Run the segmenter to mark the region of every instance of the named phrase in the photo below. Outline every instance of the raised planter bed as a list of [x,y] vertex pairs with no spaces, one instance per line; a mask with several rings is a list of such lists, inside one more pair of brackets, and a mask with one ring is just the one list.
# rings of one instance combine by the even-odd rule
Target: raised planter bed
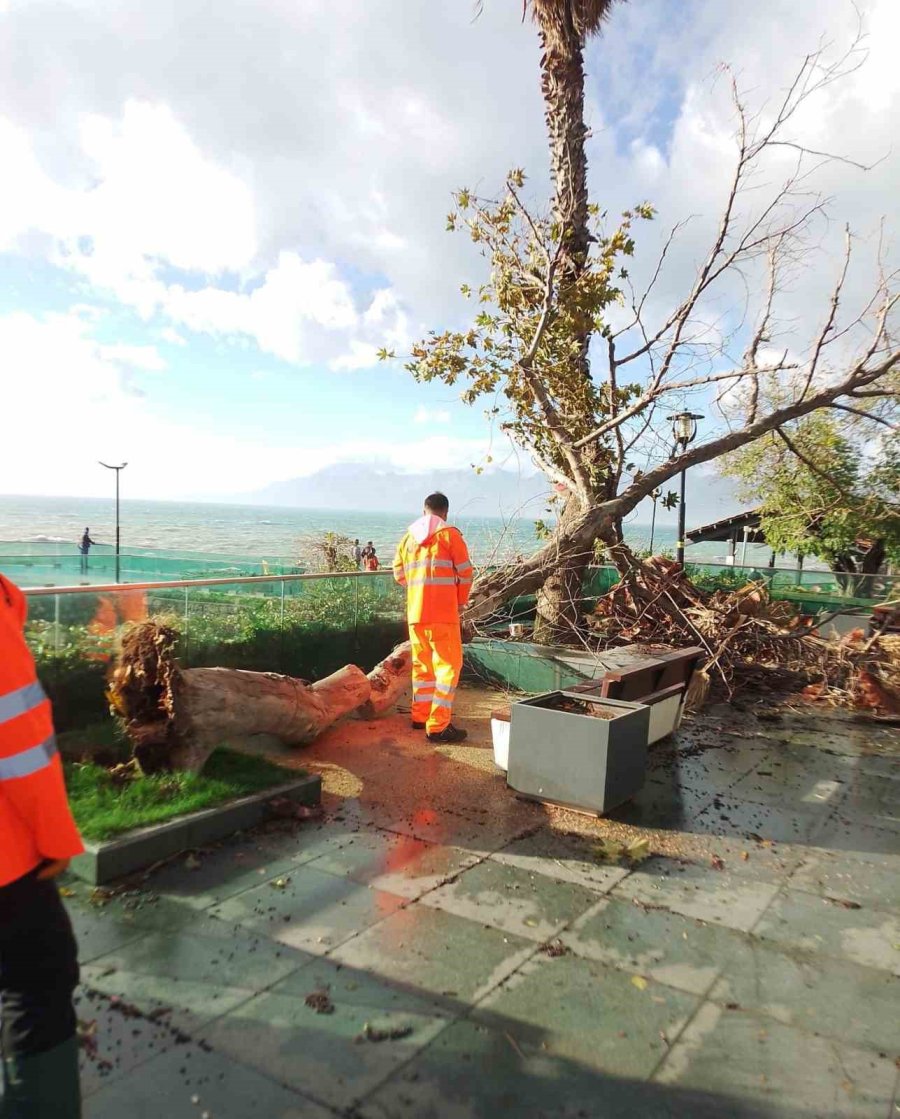
[[642,788],[645,780],[651,708],[642,704],[582,694],[572,691],[555,691],[519,702],[512,705],[509,750],[508,785],[525,797],[602,815],[632,797]]
[[296,780],[210,808],[178,817],[159,824],[143,827],[108,840],[85,842],[86,852],[72,861],[71,869],[77,876],[94,885],[102,885],[189,849],[218,841],[236,832],[251,828],[270,818],[270,804],[275,799],[288,800],[300,805],[319,805],[321,797],[321,778],[317,775],[308,775]]

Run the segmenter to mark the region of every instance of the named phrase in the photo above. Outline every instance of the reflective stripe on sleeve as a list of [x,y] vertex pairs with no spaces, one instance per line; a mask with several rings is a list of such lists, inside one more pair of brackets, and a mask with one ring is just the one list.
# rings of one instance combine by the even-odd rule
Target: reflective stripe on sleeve
[[0,696],[0,724],[7,722],[35,708],[45,701],[47,697],[40,683],[36,680],[31,683]]
[[414,577],[409,580],[409,586],[453,586],[457,585],[457,581],[456,577]]
[[57,752],[55,736],[51,735],[43,742],[35,746],[22,751],[10,757],[0,758],[0,781],[24,777],[34,774],[49,765]]

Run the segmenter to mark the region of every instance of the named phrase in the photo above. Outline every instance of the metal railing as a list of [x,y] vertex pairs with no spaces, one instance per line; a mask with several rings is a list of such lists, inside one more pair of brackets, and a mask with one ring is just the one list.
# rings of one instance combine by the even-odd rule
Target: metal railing
[[389,570],[316,573],[281,574],[154,581],[135,583],[85,584],[65,586],[22,587],[22,591],[28,597],[37,597],[57,595],[117,593],[190,587],[205,587],[283,583],[344,579],[393,577]]

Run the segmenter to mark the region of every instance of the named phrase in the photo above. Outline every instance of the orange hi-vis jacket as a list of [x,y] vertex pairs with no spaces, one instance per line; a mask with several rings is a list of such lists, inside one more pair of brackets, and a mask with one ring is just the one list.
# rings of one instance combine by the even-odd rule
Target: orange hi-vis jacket
[[411,525],[398,546],[393,566],[394,579],[407,589],[407,619],[410,624],[442,624],[458,622],[460,608],[467,604],[473,579],[473,570],[465,542],[459,530],[433,514],[426,514]]
[[70,858],[84,850],[67,802],[62,768],[55,741],[50,704],[36,676],[35,664],[22,634],[27,610],[23,593],[0,574],[0,888],[24,876],[43,861]]

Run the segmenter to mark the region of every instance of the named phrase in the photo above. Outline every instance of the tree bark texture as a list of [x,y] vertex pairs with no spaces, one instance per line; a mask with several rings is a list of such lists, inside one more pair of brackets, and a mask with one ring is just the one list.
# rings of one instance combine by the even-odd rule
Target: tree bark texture
[[[580,621],[580,602],[583,596],[583,586],[586,569],[592,557],[592,549],[560,549],[558,561],[538,591],[534,638],[540,644],[550,644],[571,638]],[[562,512],[556,532],[562,537],[569,531],[582,511],[578,500],[570,496]]]
[[167,627],[148,622],[134,627],[123,637],[121,653],[109,687],[111,703],[121,717],[138,763],[146,773],[170,768],[199,772],[214,749],[228,739],[253,734],[268,733],[293,746],[310,742],[340,718],[356,711],[372,718],[387,711],[409,685],[409,646],[401,646],[369,674],[350,664],[312,685],[289,676],[224,668],[180,669],[174,655],[177,634]]

